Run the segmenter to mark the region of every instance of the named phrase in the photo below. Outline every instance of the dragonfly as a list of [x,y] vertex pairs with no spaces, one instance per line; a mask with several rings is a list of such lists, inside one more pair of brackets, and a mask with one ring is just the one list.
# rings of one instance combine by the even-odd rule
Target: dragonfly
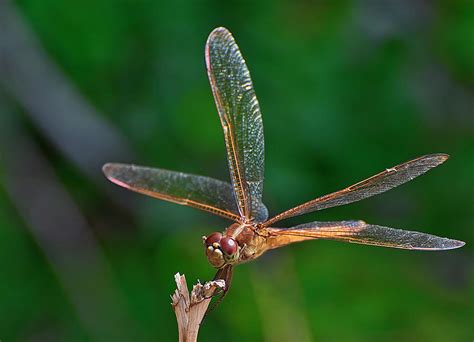
[[332,221],[328,222],[315,221],[287,228],[275,227],[276,222],[303,214],[356,202],[384,192],[410,181],[446,161],[449,156],[441,153],[425,155],[387,169],[371,177],[338,191],[316,198],[269,218],[268,210],[262,201],[264,174],[264,139],[262,115],[247,65],[231,33],[226,28],[218,27],[210,33],[205,48],[205,59],[208,77],[223,130],[231,183],[199,175],[121,163],[108,163],[103,166],[103,172],[110,181],[127,189],[159,199],[203,210],[233,221],[223,232],[215,232],[203,238],[205,253],[210,264],[218,270],[214,279],[223,279],[226,285],[221,299],[226,295],[231,283],[234,266],[254,260],[267,251],[298,242],[322,239],[377,246],[414,250],[439,251],[463,247],[464,242],[414,231],[401,230],[368,223],[361,220]]

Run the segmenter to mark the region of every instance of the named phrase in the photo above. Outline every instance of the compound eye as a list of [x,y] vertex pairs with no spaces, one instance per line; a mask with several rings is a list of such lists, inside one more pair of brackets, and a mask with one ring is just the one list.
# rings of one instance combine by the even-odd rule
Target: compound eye
[[218,243],[222,238],[222,234],[219,232],[214,232],[207,237],[205,241],[206,246],[211,246],[212,244],[217,242]]
[[232,255],[236,253],[238,249],[238,245],[235,239],[234,239],[230,237],[224,237],[220,240],[221,250],[227,255]]

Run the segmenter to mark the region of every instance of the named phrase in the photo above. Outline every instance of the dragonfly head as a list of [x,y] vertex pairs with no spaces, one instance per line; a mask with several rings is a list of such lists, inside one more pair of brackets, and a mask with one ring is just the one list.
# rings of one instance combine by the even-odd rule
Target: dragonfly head
[[206,237],[203,237],[204,243],[206,250],[206,255],[210,263],[213,267],[220,268],[227,264],[232,264],[236,262],[238,258],[239,254],[239,247],[237,242],[233,237],[223,236],[220,232],[215,232]]

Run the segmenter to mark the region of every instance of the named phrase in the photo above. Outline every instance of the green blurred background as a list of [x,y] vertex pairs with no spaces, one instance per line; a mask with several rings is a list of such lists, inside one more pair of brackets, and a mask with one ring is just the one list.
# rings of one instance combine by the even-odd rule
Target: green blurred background
[[204,44],[212,28],[224,25],[232,31],[249,65],[264,117],[266,141],[265,200],[271,215],[319,195],[337,190],[387,168],[426,153],[443,152],[452,155],[447,163],[406,185],[366,201],[285,221],[287,225],[315,220],[363,219],[369,222],[432,233],[466,241],[463,249],[437,253],[395,250],[323,241],[307,242],[267,254],[257,262],[237,267],[233,287],[222,305],[208,317],[200,331],[201,340],[332,341],[471,341],[474,337],[474,274],[473,270],[474,210],[474,3],[470,1],[270,1],[248,2],[121,1],[1,0],[0,11],[0,341],[176,341],[177,328],[170,302],[176,272],[186,273],[189,284],[210,279],[214,273],[204,255],[200,236],[225,228],[229,222],[206,213],[129,193],[104,180],[99,166],[108,161],[130,162],[229,179],[223,138],[204,67]]

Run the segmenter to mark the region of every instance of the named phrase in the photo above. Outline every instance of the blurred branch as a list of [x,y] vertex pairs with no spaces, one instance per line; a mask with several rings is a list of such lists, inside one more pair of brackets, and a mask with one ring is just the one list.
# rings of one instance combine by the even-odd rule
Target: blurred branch
[[59,69],[49,58],[39,42],[24,22],[11,1],[5,0],[0,0],[0,83],[18,102],[25,109],[32,119],[54,146],[70,160],[84,173],[96,180],[101,176],[99,170],[106,161],[128,161],[132,157],[132,152],[123,138],[81,95],[77,89],[71,84]]
[[90,228],[74,202],[58,181],[48,162],[34,143],[23,131],[14,113],[0,95],[0,162],[2,181],[8,194],[20,215],[26,222],[32,235],[50,262],[67,294],[73,303],[81,321],[95,340],[130,340],[136,331],[123,305],[123,301],[112,279],[110,269]]
[[[262,328],[263,341],[296,341],[303,342],[316,340],[311,331],[316,327],[310,325],[307,307],[304,296],[302,292],[302,282],[296,271],[296,265],[292,251],[285,250],[263,258],[259,262],[252,265],[249,283],[253,289],[255,300],[255,314],[259,314]],[[273,284],[271,287],[264,284]],[[277,311],[273,308],[279,308]]]
[[216,290],[223,290],[225,287],[225,282],[221,280],[206,282],[204,285],[200,283],[193,286],[193,289],[190,296],[187,286],[185,276],[178,273],[175,276],[177,288],[172,296],[172,305],[176,315],[177,319],[179,334],[179,341],[193,342],[197,340],[200,325],[206,313],[208,307]]

